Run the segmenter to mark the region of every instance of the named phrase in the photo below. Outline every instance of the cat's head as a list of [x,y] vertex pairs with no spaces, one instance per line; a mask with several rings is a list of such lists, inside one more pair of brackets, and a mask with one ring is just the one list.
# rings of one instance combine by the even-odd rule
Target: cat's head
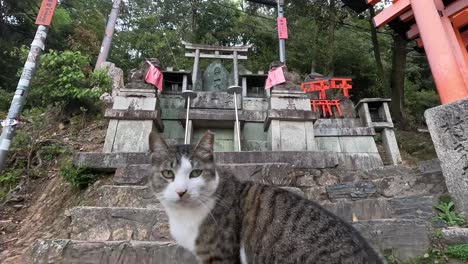
[[215,169],[213,149],[214,145],[214,134],[209,131],[207,131],[195,147],[185,148],[170,147],[166,143],[161,134],[151,133],[149,140],[152,159],[151,174],[149,181],[153,191],[164,206],[174,206],[191,207],[198,206],[207,202],[216,190],[218,183],[218,177]]

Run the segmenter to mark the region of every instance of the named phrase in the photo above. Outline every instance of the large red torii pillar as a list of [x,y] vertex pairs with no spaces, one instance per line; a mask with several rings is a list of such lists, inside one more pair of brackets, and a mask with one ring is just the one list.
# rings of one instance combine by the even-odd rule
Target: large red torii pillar
[[[424,48],[429,62],[438,93],[443,105],[464,98],[468,98],[468,55],[466,47],[468,44],[467,28],[468,24],[468,0],[393,0],[393,4],[386,8],[373,18],[375,27],[381,27],[387,24],[396,22],[407,27],[410,30],[405,34],[408,39],[417,39],[419,45]],[[346,5],[359,12],[364,11],[370,5],[375,5],[382,0],[342,0]]]

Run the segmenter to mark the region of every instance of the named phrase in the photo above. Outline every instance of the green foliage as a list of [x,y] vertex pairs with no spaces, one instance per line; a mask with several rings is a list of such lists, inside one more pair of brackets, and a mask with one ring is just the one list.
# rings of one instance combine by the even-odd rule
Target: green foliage
[[73,165],[74,164],[68,163],[67,163],[60,168],[59,175],[65,179],[68,182],[75,188],[79,189],[83,189],[87,188],[90,184],[94,183],[98,178],[98,176],[89,169],[87,168],[78,168]]
[[435,90],[431,89],[430,90],[418,88],[416,85],[409,81],[406,82],[405,93],[406,115],[408,119],[413,126],[419,126],[425,123],[424,112],[428,109],[436,106],[440,104],[439,98]]
[[58,157],[59,157],[66,154],[71,154],[71,152],[62,144],[50,144],[52,145],[47,145],[42,147],[40,151],[41,151],[41,156],[47,161],[52,161]]
[[21,175],[23,174],[24,170],[22,169],[8,169],[1,173],[0,176],[0,201],[2,201],[8,193],[10,189],[14,188],[19,180],[21,179]]
[[31,106],[38,107],[42,107],[59,103],[63,103],[65,112],[70,113],[75,113],[79,112],[80,105],[92,110],[97,110],[99,105],[99,98],[102,93],[110,90],[111,84],[110,78],[102,71],[91,72],[91,68],[88,57],[83,55],[79,52],[66,51],[62,52],[52,51],[42,57],[42,61],[32,85],[29,101]]
[[451,257],[456,259],[468,261],[468,244],[465,244],[461,245],[451,245],[447,247],[446,254]]
[[459,226],[463,225],[465,221],[464,220],[463,216],[455,211],[454,205],[453,201],[451,201],[447,203],[446,202],[442,202],[435,206],[435,208],[438,212],[436,217],[434,218],[437,220],[443,221],[449,226]]

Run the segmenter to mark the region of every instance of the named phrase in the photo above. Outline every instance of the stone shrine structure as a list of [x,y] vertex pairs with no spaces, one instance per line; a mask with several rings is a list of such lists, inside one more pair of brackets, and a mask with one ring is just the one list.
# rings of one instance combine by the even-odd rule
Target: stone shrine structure
[[[191,141],[195,143],[208,128],[215,133],[215,158],[221,172],[226,170],[239,179],[273,185],[295,192],[319,203],[355,226],[383,254],[390,253],[404,261],[424,254],[429,247],[434,213],[433,207],[439,195],[447,193],[438,162],[422,163],[417,170],[402,166],[386,99],[364,99],[356,107],[349,99],[341,98],[343,115],[324,118],[319,111],[314,112],[311,105],[314,95],[300,90],[301,79],[285,68],[286,83],[265,92],[264,86],[267,76],[264,72],[252,73],[239,65],[238,60],[246,60],[249,47],[224,47],[199,45],[184,43],[188,51],[186,57],[194,57],[194,68],[190,70],[175,70],[169,67],[164,70],[164,89],[160,94],[141,80],[144,69],[136,70],[124,88],[116,83],[122,76],[113,76],[119,91],[115,93],[113,106],[104,114],[110,120],[103,152],[75,154],[74,165],[115,172],[111,184],[100,187],[96,201],[78,206],[70,211],[70,228],[67,237],[50,240],[40,240],[31,247],[28,257],[30,263],[69,263],[84,262],[92,264],[139,263],[195,263],[193,256],[175,244],[170,237],[166,215],[147,185],[150,158],[147,139],[151,130],[163,133],[169,144],[184,144],[186,108],[183,92],[190,90],[198,96],[190,102],[189,129]],[[227,92],[229,86],[241,84],[242,93],[238,95],[241,151],[236,148],[235,113],[233,96]],[[386,153],[380,153],[373,137],[381,132]],[[211,59],[210,64],[202,70],[200,59]]]

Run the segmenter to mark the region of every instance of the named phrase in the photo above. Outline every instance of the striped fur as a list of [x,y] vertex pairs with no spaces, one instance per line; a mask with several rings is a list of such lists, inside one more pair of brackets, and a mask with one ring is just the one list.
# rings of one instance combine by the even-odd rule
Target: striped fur
[[[191,219],[173,219],[177,210],[194,212],[194,221],[209,207],[209,212],[202,216],[203,220],[195,223],[198,227],[193,247],[186,247],[197,256],[201,264],[288,264],[319,263],[342,264],[383,263],[381,259],[358,232],[350,225],[324,209],[314,202],[285,190],[252,182],[241,182],[225,172],[218,172],[213,161],[213,153],[214,135],[208,132],[202,139],[197,147],[181,156],[189,160],[194,168],[204,168],[201,177],[208,187],[195,190],[189,195],[190,202],[175,201],[167,202],[164,198],[160,199],[169,215],[172,230],[172,223],[179,222],[176,240],[183,245],[187,243],[181,238],[180,229],[186,230],[182,224]],[[154,192],[161,198],[161,194],[170,189],[171,181],[161,180],[160,171],[169,162],[176,172],[182,163],[176,161],[180,155],[162,145],[164,141],[153,134],[151,139],[153,153],[158,152],[154,161],[152,183]],[[184,231],[187,238],[195,235],[191,231]]]

